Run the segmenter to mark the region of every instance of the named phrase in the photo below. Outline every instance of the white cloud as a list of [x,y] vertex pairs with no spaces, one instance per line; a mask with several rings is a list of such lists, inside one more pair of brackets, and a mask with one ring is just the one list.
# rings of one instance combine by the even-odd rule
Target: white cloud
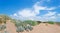
[[24,17],[28,17],[35,16],[35,15],[32,11],[28,9],[24,9],[24,10],[18,12],[19,14],[20,15]]
[[56,16],[55,17],[56,12],[46,11],[49,13],[47,13],[42,16],[36,16],[41,13],[40,10],[54,10],[56,8],[54,7],[50,7],[50,8],[43,6],[45,7],[38,5],[41,3],[39,2],[38,2],[34,4],[30,10],[29,8],[21,10],[16,13],[15,13],[11,16],[16,17],[17,17],[18,20],[19,18],[23,20],[24,19],[25,20],[26,19],[37,20],[46,21],[51,20],[55,20]]
[[43,6],[38,5],[41,3],[39,2],[38,2],[34,4],[33,8],[35,12],[35,13],[39,14],[39,11],[42,10],[54,10],[56,8],[54,7],[50,7],[50,8]]
[[15,14],[12,15],[14,16],[18,17],[17,16],[16,12]]
[[39,2],[38,2],[33,6],[35,13],[39,14],[39,10],[44,10],[46,7],[39,6]]
[[54,12],[48,11],[48,13],[42,16],[53,16],[57,13],[55,12]]

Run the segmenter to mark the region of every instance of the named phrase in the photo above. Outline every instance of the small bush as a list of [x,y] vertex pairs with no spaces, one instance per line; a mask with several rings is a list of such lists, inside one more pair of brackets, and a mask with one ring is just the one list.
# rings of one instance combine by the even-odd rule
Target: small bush
[[23,32],[25,30],[24,27],[20,26],[18,27],[17,27],[16,31],[19,32]]
[[3,31],[6,27],[6,25],[2,25],[2,29]]
[[30,31],[34,29],[33,28],[32,26],[28,26],[28,28]]
[[28,32],[34,29],[33,28],[31,25],[28,25],[24,27],[27,32],[28,30]]
[[6,29],[6,25],[0,25],[0,31]]

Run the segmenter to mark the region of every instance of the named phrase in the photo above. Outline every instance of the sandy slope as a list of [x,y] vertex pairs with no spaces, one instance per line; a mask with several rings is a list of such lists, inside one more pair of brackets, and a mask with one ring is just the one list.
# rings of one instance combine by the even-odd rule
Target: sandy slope
[[8,32],[9,33],[17,33],[16,30],[16,28],[14,24],[8,21],[7,21],[6,25],[6,29]]
[[47,24],[42,23],[36,26],[34,26],[34,29],[32,31],[28,32],[22,32],[25,33],[60,33],[60,26],[48,24],[48,26],[45,25]]
[[[32,31],[26,32],[27,31],[23,32],[21,33],[60,33],[60,26],[50,24],[49,23],[47,27],[46,24],[42,23],[38,25],[33,27],[34,29]],[[15,26],[12,24],[12,23],[8,22],[7,27],[7,31],[10,33],[17,33],[16,30]]]

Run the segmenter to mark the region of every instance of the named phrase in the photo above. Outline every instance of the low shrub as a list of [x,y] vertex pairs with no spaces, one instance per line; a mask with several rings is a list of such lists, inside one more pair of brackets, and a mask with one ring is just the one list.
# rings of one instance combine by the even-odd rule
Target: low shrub
[[16,31],[19,32],[23,32],[25,30],[24,27],[20,26],[18,27],[17,27]]

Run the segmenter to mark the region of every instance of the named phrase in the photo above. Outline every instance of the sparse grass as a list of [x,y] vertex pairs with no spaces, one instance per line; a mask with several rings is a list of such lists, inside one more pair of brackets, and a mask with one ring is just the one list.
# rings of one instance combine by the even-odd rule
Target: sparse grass
[[47,22],[50,24],[54,24],[54,22]]
[[55,23],[53,21],[49,21],[46,23],[53,24]]
[[28,20],[24,21],[24,22],[32,26],[34,26],[38,24],[36,21]]

